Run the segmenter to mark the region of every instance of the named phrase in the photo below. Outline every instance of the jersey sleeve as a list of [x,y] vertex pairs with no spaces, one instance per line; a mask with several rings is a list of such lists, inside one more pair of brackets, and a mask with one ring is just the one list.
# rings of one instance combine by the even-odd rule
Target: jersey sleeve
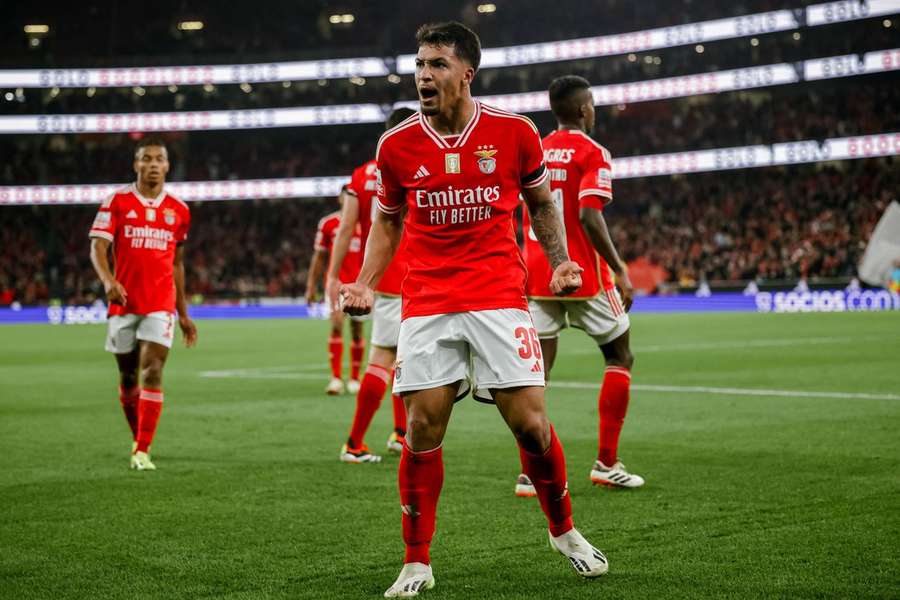
[[532,188],[541,186],[548,178],[548,173],[543,160],[543,151],[539,132],[529,119],[521,126],[522,138],[519,160],[520,166],[521,184],[523,188]]
[[314,244],[314,250],[330,252],[331,242],[329,233],[326,226],[327,219],[320,220],[316,233]]
[[580,206],[601,210],[613,200],[611,156],[608,152],[599,148],[594,148],[586,160],[583,174],[579,186],[579,192],[578,196]]
[[114,241],[114,237],[116,228],[115,205],[115,195],[102,203],[95,217],[89,233],[89,237],[96,237],[105,239],[111,242]]
[[343,191],[358,198],[363,192],[362,186],[363,182],[360,173],[361,169],[357,168],[352,173],[350,181],[342,187],[342,192]]
[[381,147],[378,151],[376,173],[376,182],[377,204],[379,210],[387,214],[397,214],[403,209],[405,201],[405,194],[403,189],[386,156],[385,148]]

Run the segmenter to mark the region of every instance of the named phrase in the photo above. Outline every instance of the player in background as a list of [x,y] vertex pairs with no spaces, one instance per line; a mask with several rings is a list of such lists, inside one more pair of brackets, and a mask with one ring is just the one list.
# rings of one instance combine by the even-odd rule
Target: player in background
[[[552,81],[549,90],[551,109],[558,123],[558,129],[543,139],[544,156],[550,175],[551,196],[563,219],[570,257],[585,268],[582,288],[565,299],[555,298],[548,285],[552,274],[551,267],[525,216],[525,255],[528,268],[528,292],[530,309],[540,340],[548,380],[556,355],[560,331],[569,325],[581,329],[596,341],[605,359],[606,368],[598,400],[599,420],[598,455],[589,475],[593,484],[629,488],[644,485],[644,478],[629,472],[618,458],[618,442],[628,406],[633,358],[630,348],[628,311],[633,301],[633,290],[624,261],[619,256],[609,234],[602,211],[613,200],[611,156],[608,151],[590,137],[595,121],[593,99],[588,81],[579,76],[565,76]],[[525,473],[517,479],[516,494],[520,496],[535,496],[534,487]]]
[[[167,192],[164,185],[169,168],[167,150],[161,139],[145,138],[137,144],[133,165],[137,178],[137,182],[115,193],[101,205],[89,233],[91,240],[91,261],[104,287],[109,305],[106,350],[115,354],[119,372],[119,399],[132,433],[133,442],[130,467],[137,470],[156,470],[149,454],[163,404],[162,373],[173,340],[175,313],[187,347],[192,347],[197,341],[197,329],[188,315],[184,288],[184,245],[190,225],[190,211],[186,204]],[[114,260],[112,267],[107,256],[111,247]]]
[[366,314],[374,304],[374,287],[389,264],[403,234],[407,242],[408,270],[402,286],[403,311],[394,384],[408,406],[408,429],[398,471],[405,555],[404,566],[385,597],[411,597],[435,585],[429,555],[443,475],[442,442],[455,401],[467,394],[471,379],[476,397],[495,404],[519,443],[521,461],[534,484],[548,523],[551,546],[566,556],[579,574],[591,578],[607,572],[607,559],[574,528],[563,450],[545,413],[542,353],[525,299],[526,270],[514,234],[513,216],[522,194],[530,211],[533,228],[554,268],[550,286],[555,294],[567,295],[581,287],[580,267],[568,258],[561,221],[552,203],[539,134],[529,119],[487,106],[472,99],[470,87],[481,59],[480,42],[474,32],[457,22],[423,26],[417,31],[416,84],[422,111],[384,134],[377,147],[378,210],[368,240],[363,266],[357,283],[340,286],[341,301],[348,314]]
[[[344,463],[378,463],[382,458],[370,452],[364,440],[365,434],[382,400],[393,373],[401,320],[401,285],[406,269],[406,261],[402,249],[393,259],[376,290],[368,362],[356,400],[356,408],[348,437],[339,455]],[[341,225],[336,235],[329,267],[327,300],[338,310],[338,291],[341,283],[349,282],[339,275],[350,256],[352,233],[358,227],[365,248],[376,205],[376,162],[371,160],[356,169],[347,188],[342,207]],[[399,394],[392,394],[394,429],[386,442],[389,452],[400,454],[406,430],[406,409]],[[385,128],[390,129],[415,113],[409,108],[399,108],[390,113]]]
[[[319,221],[314,243],[314,251],[308,271],[306,291],[306,300],[308,305],[314,303],[317,298],[318,283],[326,272],[326,266],[333,252],[334,242],[340,226],[341,211],[335,211],[325,216]],[[328,395],[338,395],[344,392],[344,383],[342,377],[344,312],[332,308],[330,316],[331,328],[328,345],[332,377],[325,390]],[[360,389],[359,372],[365,350],[365,343],[363,337],[363,322],[351,317],[350,378],[347,384],[347,392],[356,393]],[[353,282],[357,278],[361,263],[361,240],[358,227],[351,227],[349,231],[347,247],[337,276],[341,282]],[[348,196],[347,186],[343,186],[338,198],[339,203],[342,207]]]

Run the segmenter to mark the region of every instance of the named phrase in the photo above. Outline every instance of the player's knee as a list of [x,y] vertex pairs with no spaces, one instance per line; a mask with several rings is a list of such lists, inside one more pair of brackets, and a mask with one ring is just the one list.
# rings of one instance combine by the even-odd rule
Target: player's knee
[[163,361],[159,359],[151,359],[142,366],[141,375],[144,386],[151,387],[157,386],[161,384],[162,379]]
[[542,453],[550,444],[550,431],[549,422],[544,414],[535,413],[515,423],[513,427],[513,432],[520,446],[530,453]]
[[630,370],[632,369],[634,362],[634,356],[628,347],[623,349],[620,349],[612,355],[608,356],[606,362],[607,366],[612,366],[621,367]]
[[443,428],[441,424],[433,420],[429,419],[425,415],[409,413],[407,423],[407,439],[413,451],[424,451],[432,449],[438,446],[442,442],[443,432]]

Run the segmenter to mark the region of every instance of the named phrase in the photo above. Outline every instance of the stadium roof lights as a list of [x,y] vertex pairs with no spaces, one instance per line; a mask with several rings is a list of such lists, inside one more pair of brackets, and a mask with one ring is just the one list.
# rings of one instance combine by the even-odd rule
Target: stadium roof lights
[[[891,15],[900,12],[900,0],[839,0],[792,10],[780,10],[626,33],[542,43],[483,49],[481,69],[629,54],[654,50],[758,35]],[[353,76],[374,77],[390,75],[388,65],[396,63],[396,74],[414,73],[414,55],[408,54],[394,58],[368,57],[349,59],[243,64],[95,69],[24,69],[0,70],[0,87],[128,87],[132,86],[230,84],[331,79],[345,79]],[[331,15],[330,19],[340,18],[340,23],[353,22],[353,14]]]
[[26,24],[23,29],[26,34],[32,35],[41,34],[45,34],[49,33],[50,29],[49,25],[43,24]]
[[[154,113],[82,114],[46,115],[0,115],[0,134],[97,133],[168,131],[193,131],[235,129],[252,129],[372,123],[382,123],[390,111],[401,106],[417,109],[417,101],[403,101],[393,105],[361,104],[246,110]],[[854,54],[815,59],[794,63],[784,63],[592,87],[595,105],[608,106],[791,84],[803,81],[813,81],[887,72],[900,70],[900,48],[865,53],[862,57]],[[549,99],[545,91],[485,96],[480,99],[501,109],[527,113],[549,110]],[[244,83],[243,90],[253,90],[250,84]]]
[[[900,132],[830,139],[822,141],[811,140],[783,143],[617,158],[612,161],[613,176],[617,179],[707,172],[900,155]],[[196,201],[244,200],[264,198],[314,198],[336,196],[350,176],[339,176],[250,180],[228,180],[167,183],[167,188],[183,200]],[[54,186],[14,186],[0,187],[0,206],[56,204],[97,204],[125,185],[119,182],[109,184]]]
[[204,29],[204,23],[201,21],[183,21],[179,22],[177,26],[179,30],[184,31],[198,31]]

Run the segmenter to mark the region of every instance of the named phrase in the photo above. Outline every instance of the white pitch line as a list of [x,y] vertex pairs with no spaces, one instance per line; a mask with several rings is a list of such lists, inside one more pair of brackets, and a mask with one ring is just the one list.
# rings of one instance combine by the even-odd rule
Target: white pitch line
[[[813,398],[889,400],[900,400],[900,395],[846,392],[826,392],[749,388],[694,386],[682,386],[639,384],[633,384],[630,389],[638,391],[727,395],[774,397],[790,397]],[[551,380],[549,388],[563,388],[597,390],[600,386],[600,382],[593,383]]]
[[[718,342],[689,342],[678,344],[638,345],[633,348],[635,353],[676,352],[690,350],[710,350],[733,349],[778,347],[811,345],[815,345],[827,343],[840,343],[852,341],[867,341],[877,339],[883,339],[871,336],[859,337],[841,336],[843,337],[821,337],[790,339],[767,339],[733,340]],[[587,350],[576,350],[565,354],[585,355],[599,354],[595,348]]]

